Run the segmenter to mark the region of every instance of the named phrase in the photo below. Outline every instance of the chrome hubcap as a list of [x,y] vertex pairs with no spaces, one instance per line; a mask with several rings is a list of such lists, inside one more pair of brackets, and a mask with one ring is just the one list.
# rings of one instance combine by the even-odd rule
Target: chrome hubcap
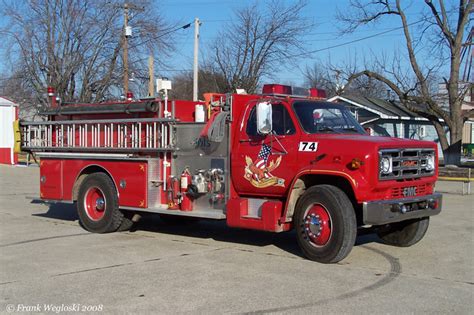
[[315,215],[314,213],[310,215],[312,216],[307,216],[306,222],[304,222],[308,224],[308,231],[309,236],[313,236],[314,235],[319,236],[323,227],[322,226],[323,223],[319,215]]
[[312,204],[306,211],[301,225],[303,229],[304,237],[311,245],[316,246],[323,246],[327,244],[332,234],[332,229],[331,218],[328,212],[324,206],[320,204]]
[[103,210],[103,209],[105,205],[105,200],[102,198],[97,198],[96,203],[96,208],[99,210]]

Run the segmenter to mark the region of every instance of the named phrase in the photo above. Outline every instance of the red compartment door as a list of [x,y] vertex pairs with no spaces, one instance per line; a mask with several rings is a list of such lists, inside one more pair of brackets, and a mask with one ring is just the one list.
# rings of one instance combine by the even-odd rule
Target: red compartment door
[[63,195],[62,186],[62,171],[63,163],[61,160],[49,159],[42,159],[40,163],[40,197],[43,199],[51,199],[58,200],[62,199]]

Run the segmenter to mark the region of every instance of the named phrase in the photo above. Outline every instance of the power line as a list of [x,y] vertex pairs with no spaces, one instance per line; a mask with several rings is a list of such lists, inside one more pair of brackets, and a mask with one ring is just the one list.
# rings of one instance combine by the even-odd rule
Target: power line
[[[330,46],[323,48],[303,53],[291,55],[287,56],[287,58],[291,58],[305,56],[311,55],[315,53],[332,49],[344,46],[351,44],[369,39],[392,32],[398,30],[405,28],[402,26],[400,27],[399,27],[388,30],[371,35],[339,44]],[[411,26],[422,22],[424,21],[423,19],[409,24],[406,26]]]
[[[369,39],[383,35],[398,30],[403,29],[403,25],[399,27],[390,29],[374,34],[357,39],[346,42],[339,44],[326,47],[303,53],[288,56],[288,58],[307,56],[319,52],[333,49]],[[168,31],[164,33],[129,47],[131,48],[135,48],[153,40],[155,40],[174,32],[182,29],[186,29],[190,27],[192,22],[181,26]],[[162,72],[183,72],[192,71],[192,69],[163,69]],[[423,22],[423,19],[409,24],[407,25],[410,26]],[[2,81],[22,77],[9,77],[5,78],[0,78]],[[135,60],[134,63],[138,62],[145,59]]]
[[193,22],[192,22],[176,28],[164,33],[139,43],[129,47],[131,48],[135,48],[149,42],[160,38],[165,36],[169,34],[177,31],[182,29],[186,29],[190,27]]
[[[162,34],[157,35],[142,42],[138,43],[134,45],[129,46],[129,50],[131,48],[135,48],[151,41],[156,40],[167,35],[182,29],[186,29],[190,27],[192,23],[192,22],[170,30]],[[104,58],[106,58],[110,57],[114,55],[114,53],[110,53],[112,54],[105,55]]]
[[[314,42],[329,42],[340,41],[343,39],[339,38],[333,38],[335,37],[331,38],[327,38],[311,39],[304,39],[300,41],[307,43]],[[200,40],[203,42],[209,43],[219,38],[219,36],[215,36],[215,37],[206,38]],[[382,34],[384,35],[379,35],[379,37],[392,37],[401,36],[404,34]],[[188,44],[189,41],[185,40],[187,41],[177,41],[176,43],[181,44],[179,45],[184,45]]]
[[[390,29],[374,34],[353,40],[339,44],[330,46],[307,52],[288,56],[288,58],[298,57],[310,55],[319,52],[336,48],[348,45],[376,37],[398,30],[403,29],[403,25],[399,27]],[[168,70],[164,70],[162,71],[180,72],[184,72],[189,71],[191,70],[181,69],[183,70],[177,69]],[[408,24],[407,26],[411,26],[422,22],[424,21],[423,19]]]

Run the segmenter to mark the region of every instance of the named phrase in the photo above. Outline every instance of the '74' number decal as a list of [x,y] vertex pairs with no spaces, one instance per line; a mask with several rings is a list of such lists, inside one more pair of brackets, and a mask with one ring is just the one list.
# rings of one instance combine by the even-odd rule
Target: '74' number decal
[[299,145],[299,151],[312,152],[313,152],[317,151],[318,147],[318,142],[300,142]]

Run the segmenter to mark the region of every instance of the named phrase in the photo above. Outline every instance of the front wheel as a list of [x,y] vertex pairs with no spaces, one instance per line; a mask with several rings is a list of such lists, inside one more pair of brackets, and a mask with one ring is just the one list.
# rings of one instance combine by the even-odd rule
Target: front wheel
[[335,263],[345,258],[350,252],[355,242],[357,231],[356,217],[352,203],[344,192],[336,187],[328,185],[320,185],[311,187],[302,195],[298,201],[294,217],[294,224],[296,228],[298,243],[304,255],[309,259],[323,263]]
[[378,227],[377,234],[386,244],[394,246],[403,247],[408,247],[413,245],[419,242],[424,236],[429,226],[429,217],[425,217],[423,218],[404,221],[388,224],[384,226]]
[[81,225],[88,231],[98,233],[105,233],[117,231],[123,222],[124,218],[124,214],[119,210],[117,193],[113,182],[110,177],[103,173],[93,173],[86,177],[80,187],[77,202],[77,210]]

